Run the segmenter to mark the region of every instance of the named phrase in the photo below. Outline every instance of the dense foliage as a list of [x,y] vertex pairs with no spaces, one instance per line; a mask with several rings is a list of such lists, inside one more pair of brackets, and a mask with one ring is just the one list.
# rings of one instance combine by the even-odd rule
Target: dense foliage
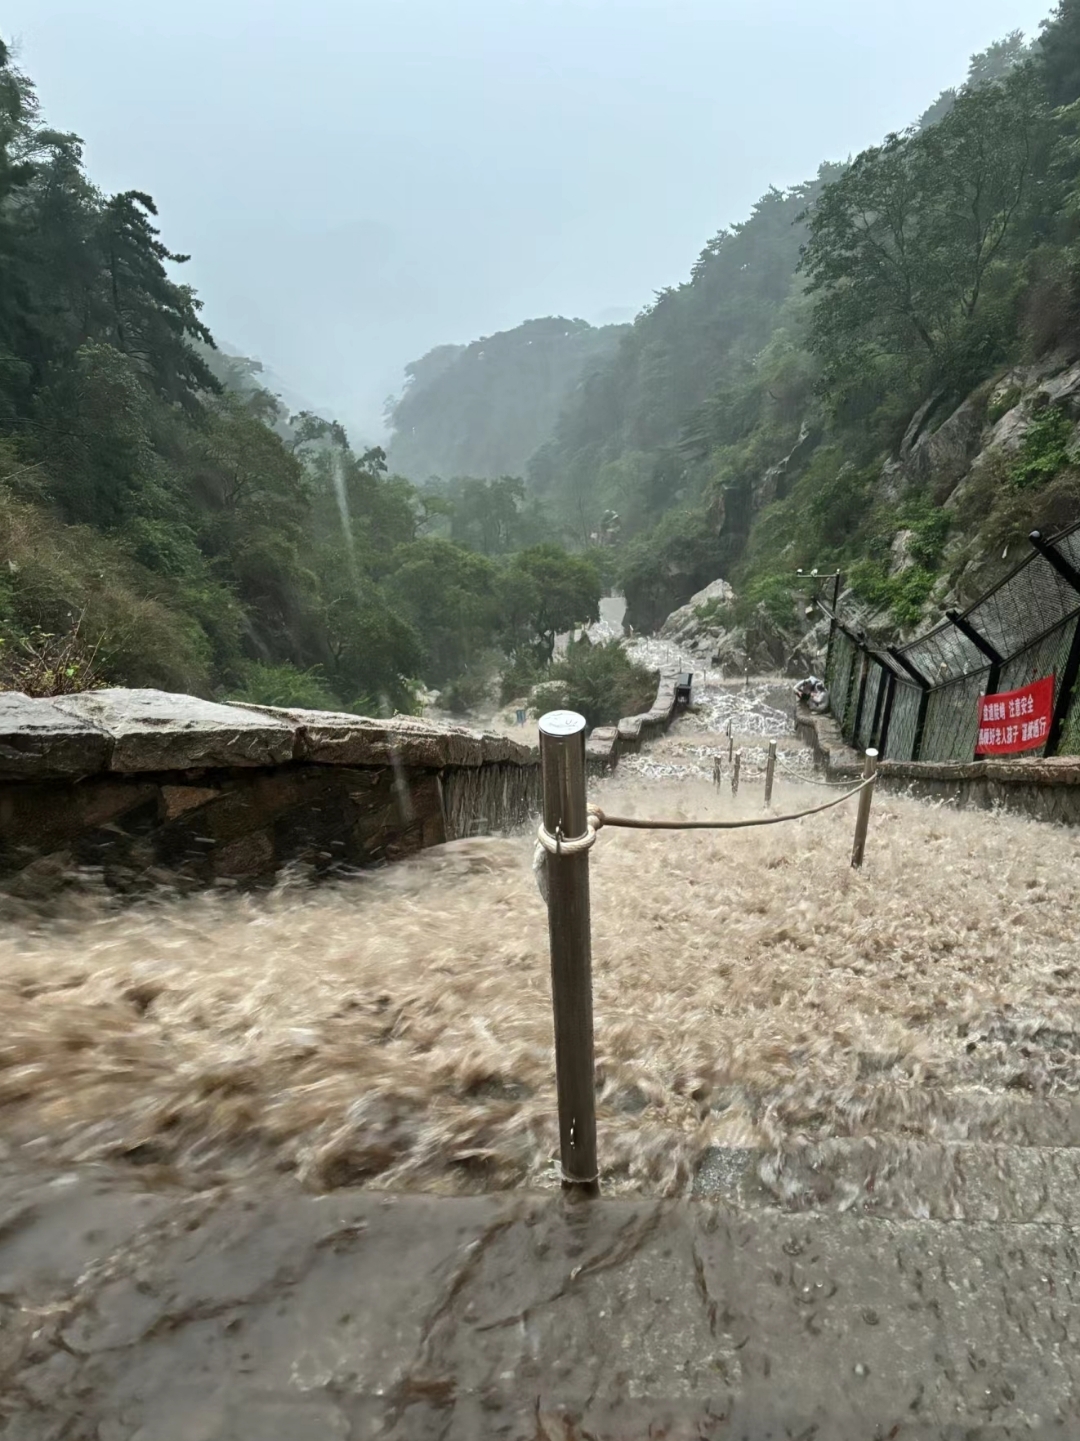
[[[261,703],[351,707],[375,712],[412,705],[417,681],[444,685],[481,666],[485,675],[535,653],[534,669],[550,657],[555,631],[594,618],[600,591],[595,568],[551,545],[551,527],[515,481],[465,481],[426,495],[388,469],[381,449],[355,455],[341,426],[308,412],[292,416],[261,385],[259,364],[217,351],[192,290],[176,278],[185,260],[160,240],[155,202],[141,191],[105,196],[85,176],[79,138],[46,127],[32,86],[0,43],[0,686],[44,693],[110,682],[239,696]],[[577,347],[580,362],[598,334],[590,331]]]
[[572,640],[531,696],[536,714],[555,707],[566,707],[584,716],[590,727],[616,724],[621,718],[647,712],[651,706],[657,692],[658,673],[633,662],[617,638],[593,644],[585,636]]
[[[723,231],[706,246],[685,283],[661,292],[621,339],[613,357],[584,376],[525,470],[528,489],[575,544],[585,547],[613,529],[604,517],[617,512],[614,557],[634,626],[651,626],[719,574],[767,611],[800,567],[843,565],[870,604],[890,608],[897,623],[913,624],[944,572],[961,574],[959,539],[973,536],[967,555],[1002,551],[1039,520],[1062,523],[1080,514],[1080,483],[1070,426],[1060,414],[1040,421],[1014,460],[987,466],[935,525],[932,545],[924,543],[925,515],[939,508],[955,475],[891,482],[885,462],[943,421],[967,396],[984,419],[1005,402],[997,389],[1012,367],[1080,343],[1080,0],[1060,0],[1032,43],[1016,31],[972,59],[965,83],[940,95],[914,125],[841,164],[827,164],[806,184],[765,193],[745,222]],[[412,396],[413,424],[423,424],[425,389]]]

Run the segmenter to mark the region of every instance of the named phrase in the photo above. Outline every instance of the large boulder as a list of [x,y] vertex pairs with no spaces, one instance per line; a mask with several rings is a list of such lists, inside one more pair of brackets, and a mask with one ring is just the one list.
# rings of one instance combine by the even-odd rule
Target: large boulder
[[694,594],[688,602],[671,613],[660,628],[660,637],[677,642],[690,639],[702,628],[703,622],[699,612],[706,606],[711,608],[732,602],[735,598],[735,592],[728,582],[719,578]]

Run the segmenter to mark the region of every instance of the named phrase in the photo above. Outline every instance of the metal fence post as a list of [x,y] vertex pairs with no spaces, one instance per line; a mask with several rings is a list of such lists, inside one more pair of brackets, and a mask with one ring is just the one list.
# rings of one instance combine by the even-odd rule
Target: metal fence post
[[[547,854],[548,910],[561,1160],[564,1187],[589,1196],[599,1194],[596,1132],[589,879],[589,856],[587,850],[569,855]],[[544,826],[549,835],[569,840],[585,836],[588,832],[585,767],[585,719],[572,711],[546,713],[539,722]]]
[[[1080,675],[1080,619],[1079,617],[1062,674],[1050,730],[1043,754],[1047,756],[1056,755],[1063,735],[1071,701]],[[1029,540],[1035,549],[1072,588],[1080,594],[1080,573],[1068,558],[1043,537],[1039,530],[1030,533]]]
[[866,689],[870,660],[869,653],[860,645],[860,655],[861,659],[857,701],[850,736],[845,736],[853,745],[857,745]]
[[765,779],[765,793],[764,804],[767,809],[771,804],[777,754],[777,742],[773,738],[769,743]]
[[735,751],[731,779],[731,787],[733,796],[738,793],[740,777],[742,750]]
[[1080,705],[1080,693],[1077,689],[1077,684],[1080,679],[1080,616],[1076,623],[1065,664],[1062,671],[1058,696],[1043,754],[1049,757],[1057,754],[1065,727],[1074,693]]
[[876,749],[869,749],[865,752],[863,777],[871,783],[866,785],[859,797],[854,840],[851,861],[853,867],[858,868],[862,867],[867,832],[877,769],[878,753]]
[[1001,668],[1005,663],[1005,659],[985,637],[981,635],[969,621],[956,610],[946,610],[945,619],[970,641],[977,651],[990,662],[990,668],[986,674],[986,695],[996,695],[998,686],[1001,681]]

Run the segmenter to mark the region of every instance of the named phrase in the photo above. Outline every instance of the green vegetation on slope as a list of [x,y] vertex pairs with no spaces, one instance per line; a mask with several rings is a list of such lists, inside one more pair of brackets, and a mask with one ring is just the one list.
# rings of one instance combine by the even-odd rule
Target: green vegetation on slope
[[[80,140],[46,127],[32,86],[0,43],[0,686],[48,693],[94,683],[148,685],[274,704],[341,706],[376,712],[414,705],[415,682],[446,684],[513,665],[544,669],[557,631],[595,618],[601,586],[594,566],[551,545],[551,528],[515,482],[475,482],[426,494],[389,472],[381,449],[354,454],[340,425],[308,413],[292,416],[259,384],[259,364],[217,352],[193,291],[172,277],[185,260],[160,241],[153,200],[141,192],[104,196],[84,174]],[[578,347],[583,356],[598,334],[591,331]]]
[[[1009,546],[1037,519],[1059,524],[1080,515],[1080,475],[1075,460],[1074,416],[1056,405],[1033,424],[1017,453],[983,458],[968,484],[969,451],[908,467],[910,453],[967,401],[974,435],[1028,396],[1021,381],[998,385],[1012,370],[1053,353],[1080,354],[1080,0],[1061,0],[1032,45],[1017,31],[972,59],[966,83],[943,93],[911,128],[787,191],[769,189],[745,222],[722,231],[706,246],[685,283],[661,292],[621,339],[612,358],[585,374],[527,468],[528,491],[572,543],[587,549],[604,530],[618,542],[605,556],[625,588],[634,627],[650,627],[718,574],[734,581],[742,612],[791,612],[790,578],[798,568],[842,566],[867,604],[907,626],[981,557]],[[418,386],[412,398],[413,424],[425,424],[426,392]]]

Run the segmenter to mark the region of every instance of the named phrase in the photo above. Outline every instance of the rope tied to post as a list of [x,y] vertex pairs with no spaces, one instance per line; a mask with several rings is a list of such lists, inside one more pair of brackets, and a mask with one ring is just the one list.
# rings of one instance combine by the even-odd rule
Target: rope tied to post
[[819,805],[793,813],[721,821],[693,820],[652,820],[608,815],[599,806],[589,805],[587,812],[587,830],[582,836],[571,838],[564,837],[557,826],[554,835],[541,823],[538,827],[533,866],[541,896],[547,901],[546,855],[569,856],[586,852],[594,845],[598,831],[606,825],[619,828],[673,830],[734,830],[801,820],[831,809],[860,794],[874,785],[877,776],[871,775],[843,793]]
[[536,844],[534,849],[533,868],[540,893],[546,904],[548,897],[546,861],[548,855],[570,856],[588,851],[595,843],[597,832],[605,822],[604,813],[597,807],[590,805],[587,810],[586,831],[582,836],[569,838],[562,834],[561,827],[557,826],[554,833],[549,832],[542,821],[538,827]]

